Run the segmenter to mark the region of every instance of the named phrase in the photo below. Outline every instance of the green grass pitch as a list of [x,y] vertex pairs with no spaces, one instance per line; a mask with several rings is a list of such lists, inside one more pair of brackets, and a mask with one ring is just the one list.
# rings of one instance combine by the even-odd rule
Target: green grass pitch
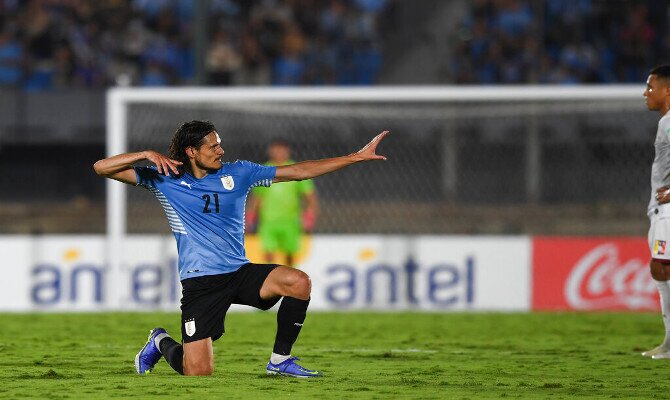
[[303,358],[305,367],[323,370],[326,376],[316,379],[301,379],[265,376],[264,370],[273,342],[275,330],[275,313],[230,313],[226,319],[227,333],[215,345],[215,374],[210,377],[184,377],[176,375],[163,359],[149,376],[137,376],[132,363],[150,328],[160,324],[179,336],[178,313],[56,314],[0,314],[0,398],[110,399],[115,398],[167,399],[171,398],[224,399],[292,398],[301,399],[361,398],[382,399],[407,398],[423,399],[538,398],[566,399],[577,398],[643,398],[666,397],[670,361],[643,358],[638,352],[659,344],[663,330],[659,314],[609,313],[539,313],[517,314],[463,313],[310,313],[293,352]]

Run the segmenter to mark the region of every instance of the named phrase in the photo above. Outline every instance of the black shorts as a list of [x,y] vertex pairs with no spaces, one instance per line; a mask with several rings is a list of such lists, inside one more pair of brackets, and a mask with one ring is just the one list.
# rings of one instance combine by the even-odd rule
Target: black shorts
[[272,307],[279,301],[280,297],[267,300],[261,299],[260,290],[269,273],[278,266],[271,264],[257,264],[249,263],[244,265],[236,271],[231,273],[204,276],[186,279],[182,281],[181,318],[182,340],[187,343],[211,337],[213,341],[219,339],[224,332],[224,322],[225,316],[231,304],[237,304],[248,305],[262,310],[266,310]]

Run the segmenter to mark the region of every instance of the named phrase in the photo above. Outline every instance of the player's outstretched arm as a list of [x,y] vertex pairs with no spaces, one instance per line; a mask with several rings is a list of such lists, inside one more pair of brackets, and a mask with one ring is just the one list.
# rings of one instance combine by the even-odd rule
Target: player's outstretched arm
[[93,166],[94,170],[98,175],[117,180],[126,183],[136,185],[137,181],[133,165],[138,162],[144,160],[148,160],[156,165],[158,173],[166,175],[171,171],[178,175],[178,166],[182,164],[181,162],[171,159],[160,153],[150,150],[139,152],[121,154],[97,161]]
[[276,182],[295,181],[313,178],[328,173],[335,171],[361,161],[380,160],[386,160],[385,156],[376,154],[376,150],[378,145],[389,132],[384,131],[372,139],[369,143],[357,152],[344,156],[319,160],[305,161],[290,165],[277,167],[276,175],[273,181]]

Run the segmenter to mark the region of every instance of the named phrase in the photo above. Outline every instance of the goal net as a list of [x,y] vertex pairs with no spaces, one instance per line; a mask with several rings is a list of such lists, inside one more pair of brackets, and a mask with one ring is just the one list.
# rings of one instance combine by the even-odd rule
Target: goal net
[[[653,141],[658,115],[645,110],[641,86],[513,87],[460,87],[244,89],[112,89],[108,95],[108,154],[151,149],[165,153],[175,130],[182,122],[197,119],[213,121],[222,137],[226,161],[245,159],[261,163],[266,161],[266,145],[278,136],[291,142],[295,161],[342,155],[355,151],[383,129],[392,132],[377,150],[389,160],[354,166],[315,180],[321,207],[316,233],[473,234],[642,234],[646,228],[644,209],[649,196],[649,172],[653,154]],[[108,188],[108,233],[118,235],[129,233],[170,233],[161,208],[150,193],[110,181]]]

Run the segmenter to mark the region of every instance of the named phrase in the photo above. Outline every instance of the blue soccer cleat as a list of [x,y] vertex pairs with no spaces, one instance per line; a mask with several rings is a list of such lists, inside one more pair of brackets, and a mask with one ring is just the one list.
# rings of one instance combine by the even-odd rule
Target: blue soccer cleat
[[300,359],[297,357],[292,357],[278,364],[273,364],[272,362],[268,362],[266,369],[267,375],[275,375],[290,376],[300,378],[310,378],[322,376],[320,372],[313,370],[309,370],[304,368],[295,362]]
[[165,329],[161,328],[155,328],[150,331],[147,342],[135,357],[135,368],[138,374],[147,374],[151,372],[155,365],[160,359],[162,355],[159,349],[155,345],[154,340],[156,336],[162,333],[167,333]]

